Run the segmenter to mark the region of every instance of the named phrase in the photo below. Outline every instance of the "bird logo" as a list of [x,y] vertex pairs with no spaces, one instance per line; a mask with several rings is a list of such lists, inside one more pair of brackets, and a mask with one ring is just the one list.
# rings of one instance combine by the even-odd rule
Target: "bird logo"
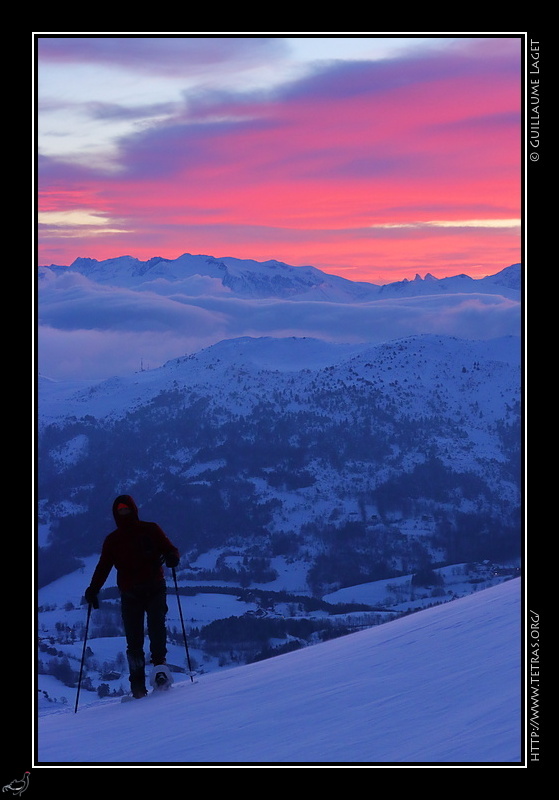
[[19,796],[28,788],[29,782],[29,778],[30,774],[27,770],[21,780],[14,780],[8,784],[4,785],[1,791],[5,792],[8,791],[12,793],[14,797]]

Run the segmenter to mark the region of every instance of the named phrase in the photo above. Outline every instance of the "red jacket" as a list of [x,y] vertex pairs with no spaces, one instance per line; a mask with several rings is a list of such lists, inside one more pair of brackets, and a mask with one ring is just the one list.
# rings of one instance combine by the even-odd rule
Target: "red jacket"
[[[179,552],[156,523],[139,521],[137,505],[129,495],[121,495],[113,503],[113,513],[117,528],[107,536],[103,544],[101,555],[93,575],[90,586],[97,593],[103,586],[113,566],[117,569],[117,585],[121,591],[127,591],[135,587],[165,580],[161,561],[173,554],[178,560]],[[127,510],[126,515],[121,515],[118,509],[125,505]]]

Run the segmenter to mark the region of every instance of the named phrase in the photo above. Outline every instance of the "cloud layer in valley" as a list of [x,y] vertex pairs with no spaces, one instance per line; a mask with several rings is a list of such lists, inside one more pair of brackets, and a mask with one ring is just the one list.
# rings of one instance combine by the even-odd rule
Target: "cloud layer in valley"
[[358,303],[271,299],[256,300],[240,298],[213,278],[198,275],[180,284],[161,280],[148,284],[149,288],[126,288],[100,285],[77,273],[56,274],[46,269],[40,283],[38,364],[41,374],[56,379],[98,379],[159,366],[167,360],[194,352],[221,340],[244,336],[305,336],[340,342],[378,342],[415,334],[438,333],[466,338],[489,338],[502,335],[519,335],[520,303],[500,296],[476,293],[378,300]]

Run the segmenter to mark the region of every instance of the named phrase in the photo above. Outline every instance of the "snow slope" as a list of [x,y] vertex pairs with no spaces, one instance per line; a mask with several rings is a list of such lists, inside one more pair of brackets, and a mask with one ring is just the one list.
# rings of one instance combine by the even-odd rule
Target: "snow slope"
[[170,693],[125,704],[112,698],[81,706],[75,715],[73,707],[38,719],[38,766],[69,765],[271,765],[486,764],[521,764],[521,673],[520,664],[521,586],[518,578],[470,596],[348,636],[254,664],[200,676],[196,681],[177,682]]

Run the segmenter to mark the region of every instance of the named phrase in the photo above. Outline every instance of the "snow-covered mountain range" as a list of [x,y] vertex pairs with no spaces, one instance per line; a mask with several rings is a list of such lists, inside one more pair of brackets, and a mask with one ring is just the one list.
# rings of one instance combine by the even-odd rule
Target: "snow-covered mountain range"
[[[301,534],[301,528],[335,519],[336,526],[354,520],[365,526],[390,515],[404,517],[413,503],[415,516],[432,518],[431,536],[441,507],[451,502],[455,513],[487,513],[503,522],[519,504],[520,347],[518,337],[478,342],[426,335],[369,347],[331,344],[310,340],[244,339],[227,341],[155,369],[67,391],[47,380],[40,382],[40,511],[56,540],[56,531],[69,525],[81,531],[80,541],[107,516],[95,512],[100,500],[110,509],[109,498],[119,486],[140,493],[151,514],[158,493],[175,498],[187,514],[214,494],[213,515],[221,511],[222,543],[240,534],[239,526],[255,535],[263,527],[278,534]],[[233,518],[231,493],[244,497],[239,519]],[[200,519],[191,540],[208,531],[208,520]],[[411,483],[404,489],[396,486],[405,479]],[[109,475],[113,483],[100,490]]]
[[[353,625],[372,625],[419,607],[444,602],[517,572],[520,557],[519,340],[512,337],[482,343],[425,335],[369,347],[304,340],[251,339],[229,340],[155,369],[64,392],[57,383],[40,384],[39,569],[44,640],[55,637],[60,658],[65,656],[57,630],[72,630],[80,623],[79,606],[104,535],[112,528],[110,509],[115,492],[127,491],[137,498],[144,519],[156,519],[184,553],[178,574],[181,590],[186,592],[196,663],[205,669],[262,657],[269,637],[269,655],[353,629]],[[119,636],[114,579],[105,590],[105,607],[97,636]],[[48,598],[48,584],[77,569],[81,586],[56,607]],[[124,644],[112,638],[104,662],[115,664]],[[241,620],[227,629],[214,628],[220,620]],[[103,683],[102,671],[93,675],[93,689]]]
[[518,300],[520,288],[520,264],[513,265],[492,276],[476,279],[461,275],[439,279],[427,274],[423,280],[418,274],[413,281],[405,280],[379,286],[371,283],[352,281],[336,275],[326,273],[312,266],[296,267],[274,260],[263,262],[227,257],[221,258],[186,253],[175,259],[155,257],[143,262],[131,255],[100,261],[89,258],[78,258],[68,267],[54,265],[40,267],[41,279],[48,279],[50,273],[56,275],[77,273],[100,284],[164,292],[170,284],[175,290],[197,291],[211,291],[211,284],[238,296],[248,298],[284,298],[309,301],[362,302],[397,297],[444,293],[468,293],[501,294]]
[[313,267],[294,267],[274,261],[261,263],[253,261],[186,254],[174,260],[153,259],[143,262],[128,256],[99,262],[92,259],[78,259],[68,267],[40,267],[38,280],[39,366],[41,373],[55,379],[97,379],[137,372],[143,368],[151,368],[228,339],[271,337],[277,338],[304,337],[343,344],[354,343],[374,344],[408,336],[432,333],[480,340],[518,334],[521,323],[521,266],[513,265],[493,276],[475,280],[463,275],[440,279],[429,276],[378,286],[327,274]]
[[[42,267],[39,282],[39,336],[43,352],[66,337],[76,342],[76,358],[87,362],[90,344],[106,338],[123,367],[104,380],[77,372],[70,380],[39,374],[37,397],[40,691],[46,709],[75,686],[77,644],[83,633],[82,598],[103,539],[113,526],[110,511],[114,495],[125,491],[136,498],[143,518],[159,522],[182,552],[178,583],[189,614],[188,633],[198,672],[205,673],[264,658],[453,600],[518,574],[521,552],[521,342],[519,334],[520,269],[517,264],[481,281],[458,275],[441,281],[430,276],[383,286],[356,283],[310,268],[187,255],[175,260],[120,258],[102,262],[80,258],[69,267]],[[88,660],[86,698],[105,688],[113,695],[122,692],[122,632],[119,627],[116,589],[112,578],[106,585],[96,619],[94,655]],[[144,368],[138,356],[149,343],[164,340],[173,332],[172,353],[188,338],[190,346],[153,368]],[[172,664],[181,663],[177,614],[168,621]],[[412,334],[396,335],[391,313],[414,320]],[[134,352],[125,366],[125,346]]]
[[[41,544],[50,543],[45,555],[68,537],[80,557],[99,549],[94,538],[107,516],[100,510],[120,486],[141,493],[146,512],[157,514],[156,498],[163,493],[177,498],[186,515],[194,514],[196,533],[179,534],[183,548],[225,543],[244,533],[306,538],[313,527],[330,528],[356,522],[365,527],[409,516],[411,504],[430,540],[430,558],[440,562],[451,534],[440,534],[441,509],[451,503],[453,526],[458,515],[487,515],[481,529],[498,526],[491,539],[500,542],[519,509],[520,336],[465,338],[427,334],[391,339],[390,330],[382,343],[294,336],[231,337],[155,368],[123,374],[101,381],[55,381],[40,375],[38,386]],[[171,283],[196,277],[240,278],[234,292],[288,292],[293,296],[304,285],[342,287],[347,299],[364,293],[364,287],[310,268],[185,255],[174,261],[155,259],[145,262],[126,257],[103,262],[78,258],[67,273],[81,273],[96,284],[136,286],[133,299],[140,295],[156,305],[153,294],[136,291],[139,284]],[[517,265],[481,282],[461,276],[447,280],[446,288],[475,284],[495,298],[503,287],[518,293],[520,270]],[[443,282],[430,279],[383,287],[369,287],[368,292],[420,291],[427,284],[442,292]],[[58,290],[66,319],[83,307],[83,294]],[[211,499],[216,531],[195,511]],[[98,317],[110,315],[111,294],[104,293]],[[257,316],[261,307],[245,306],[245,314]],[[404,569],[401,553],[392,564]],[[277,273],[283,275],[281,286],[273,283]]]

